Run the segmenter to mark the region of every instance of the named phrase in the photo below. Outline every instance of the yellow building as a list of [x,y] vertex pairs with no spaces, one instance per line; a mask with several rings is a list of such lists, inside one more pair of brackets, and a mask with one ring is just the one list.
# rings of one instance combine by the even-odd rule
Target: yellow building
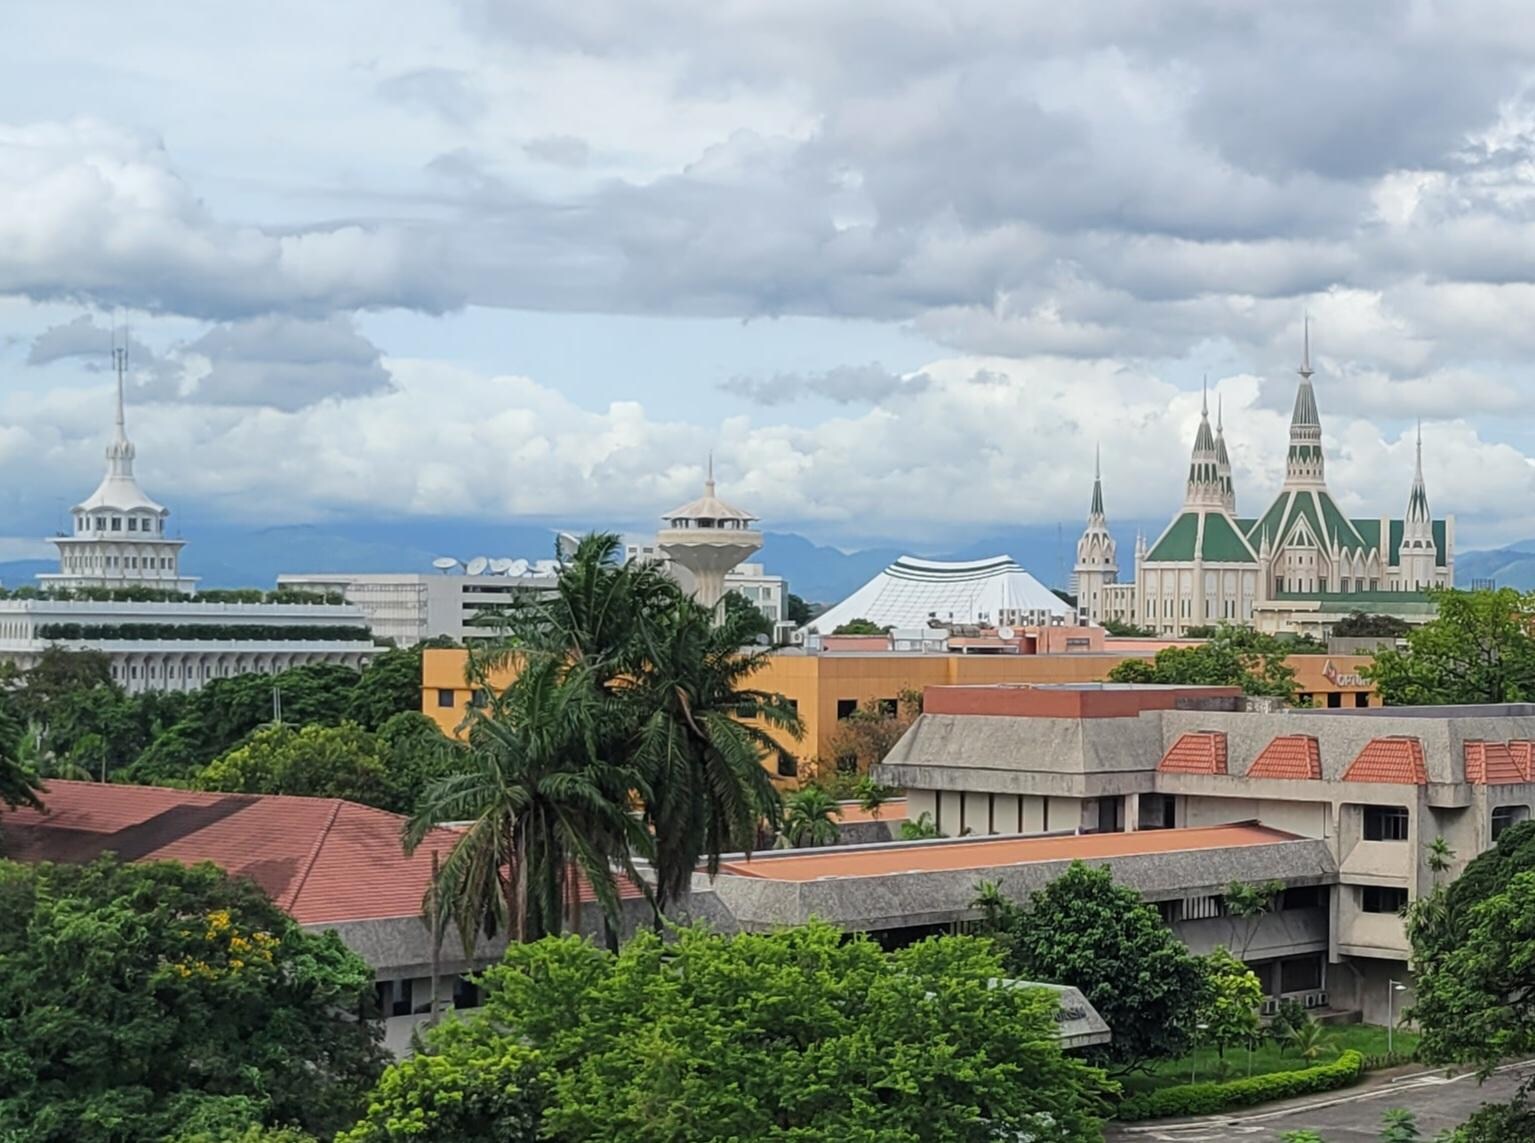
[[[789,651],[772,654],[749,684],[756,689],[784,696],[798,713],[804,728],[802,739],[783,743],[802,764],[828,756],[828,743],[839,721],[873,700],[894,704],[901,693],[938,685],[1055,684],[1103,681],[1118,663],[1135,656],[1122,653],[1090,654],[971,655],[943,653],[845,652],[804,653]],[[1369,656],[1295,655],[1288,660],[1296,672],[1301,702],[1321,706],[1379,705],[1379,698],[1359,675]],[[453,735],[466,713],[473,693],[464,678],[467,652],[459,649],[426,649],[423,654],[422,711]],[[499,687],[509,681],[509,675],[491,681]]]

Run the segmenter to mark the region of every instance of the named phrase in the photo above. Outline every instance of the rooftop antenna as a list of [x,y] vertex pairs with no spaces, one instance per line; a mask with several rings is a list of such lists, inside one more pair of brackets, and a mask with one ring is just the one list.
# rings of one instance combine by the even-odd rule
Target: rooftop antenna
[[1313,375],[1309,357],[1309,313],[1303,313],[1303,359],[1302,364],[1298,372],[1303,379],[1308,381]]

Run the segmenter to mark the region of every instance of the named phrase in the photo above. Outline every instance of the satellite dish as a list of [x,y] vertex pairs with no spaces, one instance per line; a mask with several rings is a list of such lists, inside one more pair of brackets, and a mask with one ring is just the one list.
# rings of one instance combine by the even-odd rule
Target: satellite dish
[[467,574],[471,576],[477,576],[484,573],[490,561],[485,556],[476,556],[469,561],[466,567]]
[[997,635],[1000,640],[1010,640],[1014,638],[1015,633],[1012,627],[1008,626],[1002,626],[997,629]]
[[568,532],[561,532],[557,534],[556,549],[560,559],[568,559],[574,556],[580,542],[578,537]]
[[535,574],[546,575],[555,575],[559,573],[560,569],[560,565],[558,561],[552,560],[538,560],[534,566],[534,570]]
[[512,561],[507,558],[492,558],[489,562],[490,571],[495,574],[506,574],[512,565]]
[[451,571],[459,566],[459,561],[451,557],[440,557],[432,561],[433,567],[445,573]]
[[516,559],[510,563],[506,573],[510,576],[519,577],[527,575],[529,571],[529,561],[525,559]]

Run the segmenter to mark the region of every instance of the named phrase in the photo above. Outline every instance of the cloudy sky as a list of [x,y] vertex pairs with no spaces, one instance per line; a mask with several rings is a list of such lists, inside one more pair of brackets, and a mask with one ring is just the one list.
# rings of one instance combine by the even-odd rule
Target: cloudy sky
[[1535,26],[1519,3],[936,0],[274,0],[247,6],[9,0],[0,60],[0,537],[33,537],[94,484],[109,423],[107,348],[116,322],[132,337],[131,425],[146,486],[186,515],[270,523],[436,515],[641,523],[694,492],[712,447],[724,495],[825,542],[937,544],[1010,525],[1081,518],[1100,441],[1110,516],[1150,519],[1176,508],[1206,373],[1232,443],[1241,509],[1255,512],[1279,484],[1304,312],[1310,312],[1332,490],[1357,515],[1400,512],[1411,476],[1413,422],[1421,417],[1433,508],[1456,514],[1462,548],[1535,536],[1535,138]]

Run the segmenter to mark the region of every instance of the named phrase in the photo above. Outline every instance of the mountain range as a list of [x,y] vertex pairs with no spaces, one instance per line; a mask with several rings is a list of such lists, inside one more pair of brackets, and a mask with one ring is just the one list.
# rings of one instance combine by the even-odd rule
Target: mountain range
[[[487,525],[484,521],[416,518],[250,528],[210,521],[187,525],[190,538],[181,564],[185,574],[199,576],[206,587],[271,586],[279,573],[430,571],[433,559],[446,555],[466,560],[476,555],[540,558],[552,556],[557,530],[551,523],[532,521]],[[811,602],[833,603],[845,597],[901,554],[952,560],[978,559],[999,554],[1010,555],[1048,585],[1065,586],[1075,557],[1076,526],[1033,525],[992,533],[960,546],[877,546],[848,551],[819,543],[793,532],[767,532],[756,561],[789,581],[790,590]],[[1457,584],[1464,586],[1481,579],[1524,590],[1535,588],[1535,538],[1494,550],[1462,552],[1456,556]],[[13,587],[29,583],[38,572],[56,569],[56,560],[0,561],[0,582]],[[1129,522],[1118,527],[1122,565],[1132,564],[1130,539],[1138,527],[1154,536],[1160,529],[1158,522]]]

